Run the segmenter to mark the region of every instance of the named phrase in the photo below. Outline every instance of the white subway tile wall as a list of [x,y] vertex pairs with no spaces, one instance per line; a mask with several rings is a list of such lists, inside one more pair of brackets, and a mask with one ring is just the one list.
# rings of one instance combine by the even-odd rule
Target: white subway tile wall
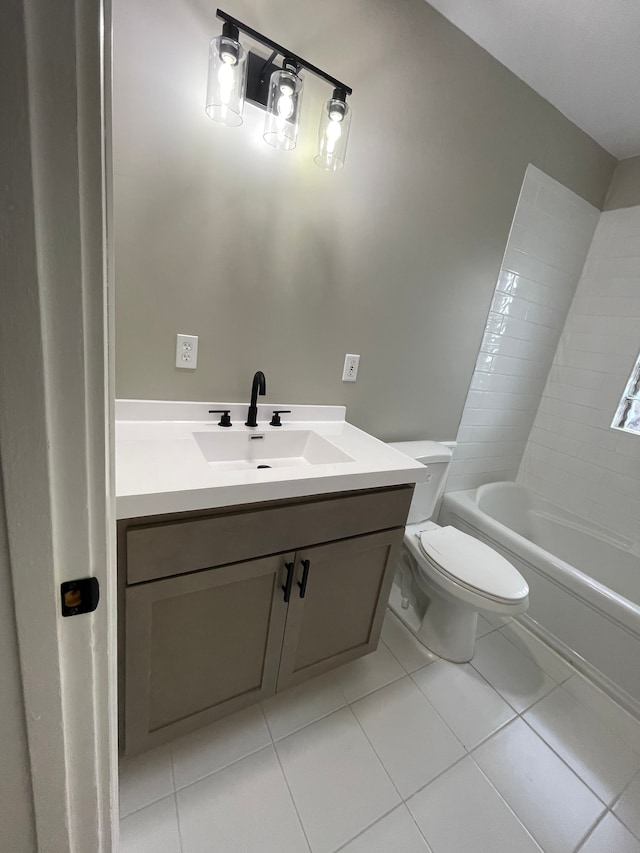
[[547,381],[518,475],[518,480],[545,498],[634,541],[640,540],[640,436],[611,429],[610,425],[640,349],[640,210],[639,206],[602,213],[600,218]]
[[457,437],[458,445],[454,453],[447,484],[447,491],[474,488],[486,482],[515,479],[569,308],[599,216],[598,210],[533,166],[529,166],[526,172],[488,318],[484,335]]

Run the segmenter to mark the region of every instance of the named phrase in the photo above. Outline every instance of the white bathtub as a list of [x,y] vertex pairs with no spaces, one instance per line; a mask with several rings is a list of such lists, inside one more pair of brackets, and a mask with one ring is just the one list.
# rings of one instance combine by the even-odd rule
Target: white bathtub
[[439,518],[440,524],[450,524],[491,545],[513,563],[524,576],[530,586],[530,608],[523,621],[636,715],[640,715],[640,545],[616,536],[536,496],[518,484],[505,482],[484,485],[475,490],[447,493],[444,498]]

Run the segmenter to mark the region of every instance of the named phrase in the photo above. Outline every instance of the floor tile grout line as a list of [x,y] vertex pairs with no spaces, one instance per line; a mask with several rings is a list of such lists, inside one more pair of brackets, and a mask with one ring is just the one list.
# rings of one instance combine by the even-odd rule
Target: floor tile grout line
[[375,820],[338,847],[334,849],[331,853],[340,853],[349,845],[354,841],[364,835],[370,829],[375,826],[395,811],[404,805],[404,800],[394,806],[383,814],[375,819]]
[[[404,625],[399,617],[391,609],[387,604],[385,619],[390,617],[397,622],[402,632],[406,633],[409,639],[417,642],[430,654],[436,655],[431,651],[427,647],[422,645],[415,635]],[[436,656],[434,660],[430,660],[422,664],[415,669],[410,671],[400,658],[385,641],[381,634],[380,640],[391,654],[405,671],[409,675],[435,662],[440,659]]]
[[226,764],[186,784],[176,788],[175,793],[176,795],[214,776],[246,759],[255,755],[271,747],[275,747],[274,743],[270,742],[254,749]]
[[[506,800],[504,796],[485,772],[482,767],[476,759],[473,753],[476,751],[477,747],[470,753],[470,756],[478,768],[495,789],[501,798],[506,804],[536,843],[544,850],[531,829],[526,824],[523,819],[519,816]],[[598,816],[595,822],[588,831],[589,833],[594,829],[596,824],[602,820],[609,810],[608,806],[592,790],[578,774],[563,761],[568,768],[578,779],[596,798],[604,810]],[[587,836],[583,836],[580,843],[583,843]],[[562,758],[554,752],[554,753],[562,762]],[[579,844],[575,851],[579,850]],[[547,745],[546,742],[542,741]]]
[[[410,677],[417,688],[425,699],[456,739],[469,754],[470,749],[462,742],[457,734],[452,728],[444,716],[423,692],[418,683],[413,679],[413,673]],[[502,724],[496,729],[484,738],[483,737],[482,743],[510,722],[516,717],[512,717],[511,719]],[[492,685],[488,685],[509,707],[517,716],[517,712]]]
[[174,789],[173,796],[177,827],[179,844],[181,853],[184,853],[184,849],[179,811],[177,799],[177,794]]
[[490,778],[472,755],[469,756],[478,770],[498,796],[508,810],[540,849],[541,853],[545,853],[542,847],[533,833],[511,806]]
[[304,823],[300,814],[287,776],[275,743],[273,743],[272,747],[286,786],[295,812],[304,836],[308,847],[308,853],[312,853],[312,848]]
[[602,815],[601,814],[592,826],[591,826],[581,838],[579,842],[574,849],[572,853],[579,853],[579,852],[583,846],[593,834],[610,812],[608,808]]
[[275,745],[290,736],[299,732],[315,723],[319,722],[334,713],[347,707],[349,704],[345,698],[344,704],[314,718],[276,738],[274,736],[272,739],[273,744]]
[[625,787],[618,797],[617,797],[609,808],[609,810],[626,829],[640,842],[640,833],[638,833],[630,827],[628,825],[619,814],[617,814],[614,810],[618,805],[620,801],[629,788],[636,780],[640,780],[640,772],[639,770]]
[[[539,699],[527,708],[520,712],[515,711],[516,716],[501,726],[469,750],[470,755],[489,740],[517,719],[520,719],[568,768],[608,810],[612,811],[615,805],[637,776],[640,776],[640,768],[632,778],[624,787],[621,793],[617,795],[610,805],[605,802],[582,777],[575,769],[571,767],[565,759],[556,751],[524,716],[526,714],[539,704],[552,695],[562,685],[557,685],[553,689]],[[588,710],[590,710],[586,705],[582,705]]]
[[559,684],[543,670],[540,670],[554,683],[550,690],[538,697],[530,704],[521,710],[518,710],[508,698],[495,686],[489,680],[474,664],[472,659],[469,663],[474,669],[478,675],[482,677],[489,685],[515,712],[519,716],[521,716],[553,693],[557,689],[563,685]]
[[[382,636],[382,632],[381,632],[378,645],[383,644],[385,647],[404,670],[406,671],[406,668],[402,662],[399,658],[393,651],[389,645],[385,642]],[[396,620],[403,629],[404,627],[400,621],[391,610],[388,606],[385,613],[385,620],[391,614]],[[384,626],[384,619],[383,621],[383,628]]]
[[258,702],[257,704],[261,714],[264,723],[271,739],[272,744],[276,743],[275,742],[267,716],[264,710],[262,702]]
[[422,792],[448,772],[472,754],[465,749],[465,753],[458,758],[450,765],[437,773],[433,778],[407,797],[402,800],[405,805],[414,797]]
[[[635,726],[638,730],[640,736],[640,717],[634,714],[626,708],[612,696],[599,684],[595,681],[586,673],[574,667],[575,671],[570,678],[563,682],[563,687],[570,679],[575,677],[578,681],[586,682],[588,686],[598,692],[602,696],[602,700],[612,705],[618,711],[622,713],[629,723]],[[602,720],[602,716],[588,703],[574,697],[594,715]],[[635,751],[640,753],[627,739],[626,736],[617,735],[622,739]]]
[[578,671],[563,657],[550,646],[538,638],[521,623],[513,620],[519,627],[526,631],[538,642],[546,648],[550,654],[555,655],[560,659],[561,663],[565,665],[570,671],[568,675],[562,681],[558,681],[554,676],[549,673],[547,669],[513,641],[507,634],[503,633],[503,630],[509,627],[513,623],[508,623],[508,625],[502,626],[499,630],[500,634],[526,657],[535,664],[550,678],[560,686],[564,683]]
[[169,743],[169,749],[173,790],[173,796],[175,809],[179,843],[181,853],[184,853],[184,849],[180,818],[175,780],[174,751],[173,743]]
[[[488,738],[470,750],[470,754],[476,764],[482,769],[478,762],[475,760],[474,753],[490,739],[515,721],[515,719],[519,718],[542,742],[567,768],[587,789],[598,801],[604,809],[604,814],[612,809],[575,770],[567,762],[562,756],[557,753],[555,749],[528,723],[520,713],[518,717],[513,719],[500,729],[495,732]],[[604,816],[601,814],[598,821]]]
[[400,803],[396,803],[395,808],[402,803],[404,799],[382,759],[368,735],[350,704],[349,703],[348,707],[358,726],[372,750],[396,792],[400,800]]
[[432,849],[430,844],[427,838],[418,823],[406,801],[403,804],[411,818],[412,821],[420,835],[424,840],[427,847],[428,853],[432,853]]
[[163,800],[167,799],[176,794],[175,789],[169,792],[164,794],[125,814],[118,812],[119,820],[121,821],[125,820],[134,815],[137,814],[145,809],[157,804]]
[[[526,652],[522,649],[506,635],[503,633],[503,629],[508,627],[513,623],[508,623],[508,625],[503,626],[497,630],[500,636],[506,641],[531,663],[533,663],[540,671],[554,682],[558,686],[563,682],[559,682],[539,663],[535,660]],[[574,673],[572,673],[563,681],[566,681]],[[481,640],[485,638],[482,636]]]
[[[590,783],[579,774],[557,751],[529,721],[522,716],[521,719],[538,738],[552,751],[587,788],[603,805],[608,811],[611,807],[593,788]],[[638,772],[637,770],[636,773],[623,789],[623,793],[634,779]],[[618,796],[617,794],[612,803],[616,802]]]
[[636,779],[640,780],[640,767],[639,769],[625,786],[622,791],[615,799],[610,807],[612,811],[617,805],[619,801],[629,788]]

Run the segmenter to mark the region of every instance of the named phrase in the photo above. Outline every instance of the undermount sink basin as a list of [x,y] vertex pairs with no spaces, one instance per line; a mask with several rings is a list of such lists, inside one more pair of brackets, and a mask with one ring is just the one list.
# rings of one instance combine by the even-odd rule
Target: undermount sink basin
[[281,432],[257,432],[237,431],[224,433],[220,432],[195,432],[193,436],[210,467],[219,470],[237,470],[256,469],[262,466],[266,468],[278,468],[295,467],[352,462],[352,458],[312,430],[288,430]]

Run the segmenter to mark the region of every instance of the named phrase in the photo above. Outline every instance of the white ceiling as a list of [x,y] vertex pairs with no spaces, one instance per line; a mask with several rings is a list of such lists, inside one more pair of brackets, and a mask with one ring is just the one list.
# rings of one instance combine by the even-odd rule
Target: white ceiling
[[619,160],[640,154],[640,0],[429,0],[430,4],[563,113]]

